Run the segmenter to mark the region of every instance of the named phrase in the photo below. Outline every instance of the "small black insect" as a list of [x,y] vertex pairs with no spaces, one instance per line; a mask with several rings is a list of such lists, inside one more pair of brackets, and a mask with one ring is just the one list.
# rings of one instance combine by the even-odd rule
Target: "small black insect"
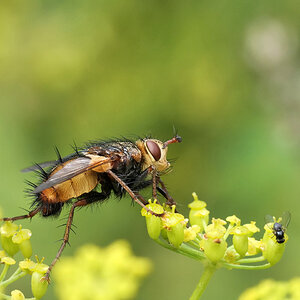
[[[75,153],[62,158],[57,150],[58,160],[37,164],[22,171],[25,172],[36,171],[41,179],[38,184],[30,183],[29,194],[35,198],[31,206],[32,210],[26,215],[9,218],[3,218],[4,221],[13,221],[32,217],[39,213],[44,217],[58,216],[65,204],[72,203],[61,247],[45,275],[45,280],[49,279],[50,272],[68,242],[75,208],[85,206],[97,202],[102,202],[110,197],[112,192],[120,198],[128,193],[133,200],[148,210],[146,206],[147,202],[139,193],[140,190],[152,185],[153,198],[157,198],[157,191],[167,200],[167,204],[171,205],[175,203],[160,178],[171,166],[166,157],[169,144],[181,142],[182,138],[177,135],[171,139],[165,142],[155,139],[147,138],[134,141],[127,139],[95,142],[89,143],[82,149],[75,148]],[[101,193],[96,189],[101,186]]]
[[285,237],[285,232],[289,224],[291,217],[291,216],[290,212],[284,212],[282,216],[282,217],[277,220],[273,217],[271,215],[267,215],[265,218],[266,223],[273,223],[273,225],[272,230],[277,242],[277,243],[281,244],[285,242],[286,238]]

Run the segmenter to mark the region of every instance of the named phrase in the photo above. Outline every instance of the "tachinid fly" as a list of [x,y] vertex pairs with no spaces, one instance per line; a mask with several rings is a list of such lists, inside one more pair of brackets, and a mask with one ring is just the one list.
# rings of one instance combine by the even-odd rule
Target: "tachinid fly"
[[[38,213],[45,217],[59,215],[65,203],[73,200],[68,219],[62,244],[55,258],[51,264],[44,278],[48,281],[51,270],[61,254],[68,241],[75,208],[85,206],[108,199],[112,192],[119,198],[128,193],[132,199],[143,207],[148,203],[139,193],[140,190],[152,185],[153,198],[157,196],[157,191],[167,200],[167,204],[171,205],[175,203],[160,178],[171,166],[166,157],[169,144],[181,142],[182,138],[177,135],[166,142],[149,138],[141,139],[135,142],[125,139],[88,143],[84,149],[76,149],[74,153],[63,158],[58,154],[58,160],[37,164],[22,171],[24,172],[35,171],[39,173],[42,181],[37,185],[30,183],[32,188],[29,192],[34,198],[31,211],[26,215],[2,219],[6,221],[13,221],[32,217]],[[99,184],[101,188],[101,192],[95,190]]]

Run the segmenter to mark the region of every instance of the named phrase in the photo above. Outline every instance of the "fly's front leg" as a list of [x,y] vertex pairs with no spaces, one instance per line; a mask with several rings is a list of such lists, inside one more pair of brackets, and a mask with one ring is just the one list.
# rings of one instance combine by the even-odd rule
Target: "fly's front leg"
[[152,169],[152,195],[154,199],[157,199],[157,172],[155,168],[153,166]]
[[166,204],[169,206],[176,205],[176,204],[175,200],[171,197],[167,190],[167,189],[163,182],[160,178],[161,177],[157,177],[157,180],[161,187],[158,186],[157,189],[167,200]]
[[[143,207],[145,210],[153,215],[157,216],[161,216],[164,214],[157,214],[155,213],[147,207],[146,206],[144,203],[146,203],[146,200],[140,195],[137,196],[122,179],[119,178],[115,173],[110,170],[109,170],[105,172],[109,175],[114,179],[123,187],[133,200]],[[143,200],[140,200],[141,199]]]

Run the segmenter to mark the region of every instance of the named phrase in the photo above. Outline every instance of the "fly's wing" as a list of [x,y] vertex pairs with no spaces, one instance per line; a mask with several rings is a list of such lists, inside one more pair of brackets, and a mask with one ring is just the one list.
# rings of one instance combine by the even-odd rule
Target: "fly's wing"
[[48,167],[56,165],[59,162],[55,160],[53,161],[48,161],[41,163],[36,164],[32,166],[22,169],[22,170],[20,171],[24,173],[33,171],[42,169]]
[[284,228],[286,229],[288,226],[290,222],[291,218],[291,213],[288,211],[284,211],[286,212],[283,212],[282,218],[282,222],[281,222]]
[[274,217],[268,214],[269,215],[266,215],[264,219],[265,219],[265,224],[272,223],[274,223]]
[[[112,163],[113,159],[102,156],[93,156],[89,157],[81,157],[74,159],[69,162],[66,162],[64,166],[59,170],[52,175],[49,179],[42,183],[34,189],[33,193],[39,193],[46,189],[54,186],[70,179],[80,174],[90,170],[96,169],[97,172],[101,172],[99,167],[103,165]],[[112,168],[109,165],[107,168],[108,169]]]

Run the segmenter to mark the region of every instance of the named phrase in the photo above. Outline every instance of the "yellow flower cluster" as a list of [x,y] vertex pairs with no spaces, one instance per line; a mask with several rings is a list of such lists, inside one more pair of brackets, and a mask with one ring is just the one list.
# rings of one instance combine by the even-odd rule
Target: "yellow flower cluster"
[[296,277],[288,281],[275,281],[270,279],[264,280],[256,286],[249,288],[240,295],[239,300],[270,300],[270,299],[274,300],[291,299],[295,300],[300,299],[300,277]]
[[141,279],[147,275],[151,269],[151,263],[147,258],[134,257],[128,241],[120,240],[113,243],[106,248],[100,248],[94,245],[85,245],[78,250],[74,257],[63,257],[60,262],[53,271],[53,278],[55,281],[55,289],[60,299],[69,300],[105,300],[132,299],[137,292]]
[[[185,218],[182,214],[177,213],[175,206],[169,207],[159,205],[155,199],[153,202],[149,199],[148,210],[143,207],[141,214],[146,217],[147,229],[150,237],[163,246],[174,251],[179,248],[181,254],[200,259],[206,258],[211,262],[215,264],[220,263],[229,268],[266,268],[277,263],[282,257],[287,239],[286,233],[284,232],[286,238],[284,243],[278,243],[273,231],[273,223],[266,224],[264,238],[260,240],[257,240],[251,236],[260,231],[253,220],[247,224],[241,224],[241,220],[235,215],[229,216],[224,220],[217,218],[210,219],[210,212],[206,207],[206,202],[199,200],[195,192],[192,194],[194,201],[188,205],[190,209],[189,215],[189,219]],[[268,264],[249,267],[248,263],[265,262]],[[251,258],[251,260],[244,260],[242,259],[259,254],[263,254],[259,257]],[[149,210],[162,215],[159,217],[150,213]],[[173,248],[169,248],[170,244]],[[245,263],[245,265],[240,264]]]

